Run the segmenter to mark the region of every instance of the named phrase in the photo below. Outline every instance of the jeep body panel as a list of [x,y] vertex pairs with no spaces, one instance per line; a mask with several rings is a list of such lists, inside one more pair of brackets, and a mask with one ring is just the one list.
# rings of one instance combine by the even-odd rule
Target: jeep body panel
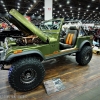
[[81,37],[77,37],[76,46],[77,48],[81,48],[84,44],[89,42],[89,43],[91,47],[92,41],[93,39],[89,36],[79,36]]
[[[63,50],[55,49],[58,48],[59,48],[59,43],[58,45],[56,44],[52,44],[51,46],[47,45],[49,46],[44,46],[43,45],[40,47],[35,48],[35,47],[30,49],[29,51],[29,49],[27,50],[19,48],[21,49],[14,49],[16,50],[13,49],[8,52],[10,53],[7,53],[5,60],[5,62],[10,62],[15,58],[20,57],[18,58],[25,56],[30,56],[28,55],[33,56],[31,55],[35,56],[33,55],[38,54],[42,59],[43,60],[49,59],[64,55],[74,53],[78,51],[78,48],[74,47],[76,48],[74,48]],[[22,50],[23,52],[18,53],[14,54],[15,50],[16,52],[18,50]],[[45,47],[45,51],[42,49]]]
[[91,46],[91,42],[90,44],[89,40],[84,40],[80,46],[79,48],[79,52],[84,46]]
[[[91,47],[92,39],[91,40],[90,36],[78,36],[76,40],[75,46],[73,48],[69,48],[62,50],[60,50],[60,43],[59,45],[60,39],[60,33],[62,29],[62,25],[64,21],[64,19],[62,18],[55,19],[51,20],[45,21],[42,22],[41,25],[45,23],[51,22],[52,23],[56,21],[60,22],[59,27],[58,29],[45,29],[41,30],[35,26],[35,25],[30,22],[18,12],[14,9],[13,9],[8,13],[10,13],[9,17],[9,21],[11,22],[19,28],[25,35],[25,36],[34,34],[38,36],[44,43],[40,44],[36,44],[35,46],[35,44],[20,46],[21,45],[16,45],[16,43],[14,42],[9,42],[8,45],[9,47],[7,51],[6,52],[6,57],[5,55],[4,60],[5,62],[12,61],[14,58],[24,56],[36,54],[40,55],[41,58],[43,58],[43,60],[49,59],[60,56],[69,54],[78,52],[85,44],[89,44]],[[21,50],[21,52],[15,53],[16,51],[20,50]],[[17,46],[12,46],[15,45]]]
[[[27,46],[14,46],[8,49],[8,52],[5,54],[7,54],[5,60],[6,62],[7,60],[7,62],[12,60],[14,58],[24,56],[36,54],[39,54],[43,59],[44,60],[49,59],[60,56],[69,54],[77,52],[86,44],[88,43],[91,47],[91,45],[89,41],[91,41],[90,38],[90,36],[82,37],[83,36],[79,37],[78,37],[76,41],[76,46],[75,44],[74,48],[72,48],[61,50],[59,48],[60,44],[59,46],[59,42],[56,38],[56,41],[53,42],[53,40],[51,43],[47,44],[31,45]],[[22,52],[18,54],[14,54],[14,52],[17,50],[22,50]],[[58,34],[57,32],[56,34]]]
[[35,51],[35,48],[33,52],[33,50],[25,51],[21,53],[15,54],[13,53],[8,56],[5,61],[7,62],[11,62],[13,59],[17,59],[21,57],[30,56],[40,57],[41,62],[43,59],[44,61],[44,56],[43,55],[40,51],[36,49]]
[[[32,46],[33,45],[27,46],[15,46],[8,49],[6,55],[5,61],[8,61],[9,59],[9,61],[13,59],[15,57],[17,57],[20,56],[18,57],[23,56],[26,55],[24,56],[35,54],[39,54],[43,59],[44,61],[46,58],[45,59],[46,55],[51,54],[52,54],[57,51],[59,51],[59,43],[57,42],[49,44],[44,44]],[[17,52],[15,51],[20,50],[23,52],[15,53],[13,52]]]

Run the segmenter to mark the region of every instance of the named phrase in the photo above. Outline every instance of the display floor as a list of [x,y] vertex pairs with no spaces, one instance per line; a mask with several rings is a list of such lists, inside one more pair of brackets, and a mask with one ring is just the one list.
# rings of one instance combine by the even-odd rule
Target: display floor
[[[46,74],[43,82],[34,90],[27,92],[17,92],[11,88],[8,82],[8,71],[6,71],[0,70],[0,100],[15,100],[13,99],[20,100],[100,100],[100,55],[93,54],[93,57],[90,63],[86,66],[81,66],[77,64],[75,60],[75,56],[66,56],[55,59],[49,61],[43,62],[44,65],[46,70]],[[43,84],[45,81],[53,79],[54,78],[60,78],[65,87],[63,90],[49,94],[47,94]]]
[[74,100],[100,100],[100,85],[99,85],[94,88],[80,95],[73,99]]

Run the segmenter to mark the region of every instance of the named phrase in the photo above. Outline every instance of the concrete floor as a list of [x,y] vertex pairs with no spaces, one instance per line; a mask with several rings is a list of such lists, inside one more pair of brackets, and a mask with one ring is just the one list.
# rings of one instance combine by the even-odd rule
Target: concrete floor
[[18,92],[11,88],[8,81],[8,71],[5,71],[1,70],[0,73],[0,100],[24,100],[22,99],[27,100],[100,100],[100,55],[93,54],[93,57],[90,63],[86,66],[81,66],[77,64],[75,60],[75,56],[66,56],[51,60],[44,62],[43,63],[45,67],[46,71],[46,74],[43,82],[47,80],[49,80],[55,78],[60,78],[65,86],[65,89],[61,91],[53,93],[49,95],[46,92],[43,83],[42,83],[35,89],[31,91],[27,92]]

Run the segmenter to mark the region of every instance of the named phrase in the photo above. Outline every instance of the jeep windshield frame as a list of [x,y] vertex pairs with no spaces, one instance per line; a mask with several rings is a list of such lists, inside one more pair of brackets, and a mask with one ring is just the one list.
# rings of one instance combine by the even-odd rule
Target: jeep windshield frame
[[62,20],[61,19],[57,19],[55,20],[50,20],[41,22],[39,28],[42,30],[59,30],[61,26]]

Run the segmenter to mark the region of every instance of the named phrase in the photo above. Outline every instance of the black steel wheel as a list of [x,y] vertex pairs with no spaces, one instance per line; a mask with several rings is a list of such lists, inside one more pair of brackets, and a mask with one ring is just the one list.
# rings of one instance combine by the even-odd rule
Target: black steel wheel
[[11,86],[11,87],[18,91],[28,91],[33,89],[39,85],[42,81],[44,77],[45,71],[45,70],[41,62],[38,60],[34,58],[28,57],[30,58],[24,58],[19,60],[12,64],[12,67],[10,68],[9,75],[8,80],[9,78],[9,82]]
[[79,64],[83,66],[88,64],[90,61],[92,57],[92,48],[89,46],[85,46],[79,51],[81,52],[77,52],[76,55],[76,60]]
[[29,84],[33,82],[37,76],[37,74],[35,70],[32,69],[34,68],[31,68],[24,70],[20,76],[20,81],[24,84]]

